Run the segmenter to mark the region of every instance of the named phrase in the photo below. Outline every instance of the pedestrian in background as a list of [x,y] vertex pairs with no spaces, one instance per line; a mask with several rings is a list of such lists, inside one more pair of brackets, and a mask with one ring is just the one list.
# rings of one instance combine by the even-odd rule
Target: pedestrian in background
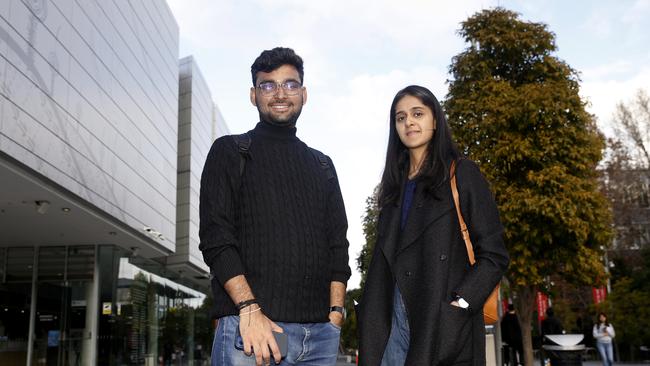
[[613,365],[613,348],[612,341],[615,336],[614,326],[608,322],[607,315],[603,312],[599,313],[597,324],[596,323],[593,328],[593,336],[596,341],[597,348],[601,356],[602,360],[604,366],[609,366]]
[[542,322],[542,343],[554,343],[544,337],[547,335],[560,334],[564,334],[564,329],[561,321],[557,318],[555,316],[553,308],[549,307],[546,311],[546,318]]
[[508,310],[501,322],[501,331],[502,339],[507,345],[508,351],[513,350],[507,353],[508,359],[507,361],[509,365],[519,365],[523,364],[523,347],[521,327],[515,310],[513,304],[508,304]]

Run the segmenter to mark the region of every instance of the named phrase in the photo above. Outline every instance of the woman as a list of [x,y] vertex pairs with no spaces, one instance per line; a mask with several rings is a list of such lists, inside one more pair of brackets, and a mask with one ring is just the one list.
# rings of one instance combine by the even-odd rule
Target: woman
[[[495,204],[487,183],[474,163],[468,160],[460,160],[439,102],[429,90],[420,86],[409,86],[397,93],[391,105],[387,156],[379,193],[380,210],[377,240],[359,309],[360,365],[485,365],[485,332],[482,312],[483,304],[501,278],[508,264],[508,256],[502,240],[502,229]],[[476,264],[470,267],[450,187],[450,165],[456,161],[456,175],[462,213],[468,226],[475,253]]]
[[599,315],[597,324],[594,325],[593,330],[593,336],[596,340],[597,348],[601,356],[602,360],[604,366],[609,366],[613,365],[613,353],[612,340],[615,336],[614,327],[608,321],[605,313],[601,312]]

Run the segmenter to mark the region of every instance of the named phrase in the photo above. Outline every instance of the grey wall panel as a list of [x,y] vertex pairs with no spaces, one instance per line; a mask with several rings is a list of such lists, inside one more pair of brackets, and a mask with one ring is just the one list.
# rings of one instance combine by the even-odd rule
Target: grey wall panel
[[[95,192],[109,198],[114,202],[124,202],[124,210],[132,214],[143,206],[150,207],[145,211],[153,211],[156,215],[164,217],[163,213],[174,209],[175,202],[160,199],[160,193],[148,187],[146,178],[138,175],[135,170],[128,167],[114,154],[89,130],[78,124],[77,120],[68,114],[46,94],[35,85],[18,70],[14,69],[16,76],[12,78],[21,87],[14,90],[8,97],[17,113],[15,118],[4,116],[3,134],[17,143],[25,147],[39,156],[48,157],[49,163],[57,167],[65,174],[81,181],[86,187],[92,187]],[[139,206],[133,206],[136,201],[140,201]],[[168,225],[174,223],[167,218]],[[147,212],[147,216],[151,216],[152,212]],[[124,182],[132,183],[129,187]]]
[[[167,75],[178,74],[177,69],[173,68],[174,62],[162,60],[160,56],[155,56],[157,53],[148,51],[147,47],[151,47],[150,42],[143,43],[138,33],[133,33],[139,30],[134,28],[132,24],[137,23],[134,19],[133,9],[131,9],[127,1],[111,2],[98,2],[98,8],[105,13],[110,20],[117,19],[113,26],[112,30],[128,45],[131,50],[132,56],[134,56],[139,64],[143,67],[156,64],[157,72],[165,77],[166,83],[172,91],[175,89],[177,94],[177,79],[173,82],[166,79]],[[178,52],[176,47],[176,57]],[[153,73],[153,69],[148,71]],[[157,33],[156,37],[160,37]]]
[[[208,107],[204,110],[197,108],[192,108],[192,113],[194,117],[202,121],[211,121],[211,111]],[[210,134],[210,130],[211,126],[206,124],[202,124],[196,125],[194,127],[196,133],[205,135],[207,139],[199,139],[205,144],[203,145],[209,144],[210,138],[211,140]]]
[[226,124],[225,120],[218,107],[216,104],[214,104],[212,109],[213,113],[212,117],[213,121],[213,131],[212,136],[213,140],[218,138],[222,136],[230,134],[230,130]]
[[[135,229],[140,230],[146,225],[162,233],[166,239],[161,245],[171,250],[175,249],[177,151],[178,73],[177,62],[178,28],[164,0],[151,1],[146,7],[125,3],[130,12],[122,14],[113,1],[85,0],[48,0],[38,1],[0,0],[0,118],[0,149]],[[137,39],[132,33],[135,19],[140,19]],[[154,24],[152,14],[161,19],[160,24]]]
[[[93,21],[103,28],[109,28],[110,32],[106,33],[107,41],[116,54],[116,59],[123,65],[124,77],[136,80],[139,85],[144,85],[143,89],[156,108],[165,115],[165,121],[169,126],[170,135],[169,140],[173,141],[174,136],[170,133],[175,129],[175,121],[178,98],[177,74],[161,74],[157,69],[146,67],[148,63],[142,52],[138,52],[139,43],[134,35],[122,29],[129,28],[124,19],[115,20],[106,16],[113,15],[118,16],[122,15],[111,2],[102,3],[102,8],[93,3],[82,2],[84,9],[89,9],[94,4],[94,11],[102,14]],[[156,87],[145,87],[152,84]]]
[[171,55],[175,55],[178,56],[179,32],[178,25],[175,20],[167,3],[166,0],[142,1],[135,0],[142,4],[147,9],[147,13],[151,19],[151,21],[159,32],[160,37],[163,39]]
[[[200,156],[207,155],[212,143],[211,132],[211,126],[193,124],[191,132],[195,136],[200,137],[194,140],[193,140]],[[194,120],[211,121],[211,114],[199,115],[192,112],[192,117]]]
[[[98,50],[105,51],[102,55],[98,53],[98,58],[102,60],[106,59],[121,64],[119,76],[119,80],[123,83],[129,80],[133,80],[134,84],[138,86],[137,90],[129,91],[129,93],[144,96],[142,100],[148,102],[142,106],[144,107],[146,115],[161,116],[170,128],[166,129],[169,131],[168,141],[173,141],[172,131],[174,131],[173,124],[175,118],[177,99],[177,95],[170,89],[161,86],[163,80],[160,75],[156,74],[150,75],[140,67],[136,62],[132,62],[134,59],[128,57],[128,49],[119,37],[116,37],[114,32],[111,32],[112,39],[106,38],[102,35],[102,39],[95,42],[104,46]],[[108,26],[109,20],[102,16],[94,18],[95,25]],[[135,99],[141,99],[137,95]]]
[[[133,10],[129,5],[127,1],[119,1],[115,2],[101,2],[100,6],[104,9],[111,7],[116,8],[120,15],[123,27],[116,27],[116,31],[122,36],[133,49],[137,50],[135,53],[143,68],[150,73],[158,72],[162,75],[171,74],[177,74],[177,67],[172,67],[172,64],[165,64],[161,61],[161,57],[155,49],[154,45],[150,41],[146,41],[146,32]],[[168,85],[177,91],[178,78],[173,82]]]
[[[103,86],[116,84],[110,74],[98,60],[88,56],[87,48],[80,46],[74,53],[72,65],[62,71],[67,73],[62,75],[65,79],[73,84],[77,90],[82,91],[84,96],[93,105],[103,109],[113,109],[117,107],[125,110],[126,117],[132,116],[130,125],[134,128],[139,129],[141,133],[135,136],[141,138],[153,135],[161,135],[160,131],[152,122],[149,129],[145,128],[146,124],[134,122],[137,121],[146,121],[147,117],[139,109],[132,99],[119,92],[119,87],[110,96],[104,92]],[[37,47],[36,52],[45,55],[54,55],[55,61],[59,58],[65,58],[70,57],[64,46],[58,43],[51,33],[44,31],[36,31],[32,37],[32,41]],[[150,144],[160,149],[168,149],[158,154],[168,158],[170,165],[169,169],[173,168],[174,161],[175,139],[175,135],[169,136],[167,144],[161,144],[156,140],[147,139]],[[79,40],[78,35],[71,27],[57,27],[66,38]],[[57,11],[49,11],[47,19],[56,18]],[[123,118],[122,113],[115,114],[113,110],[109,110],[108,115]],[[126,85],[126,89],[135,89],[134,84]],[[76,63],[79,58],[86,62],[85,66],[81,63]],[[130,136],[133,131],[127,131],[126,135]],[[12,20],[22,18],[15,16]],[[106,102],[112,100],[114,105]],[[132,81],[131,77],[125,80]],[[75,69],[70,72],[70,68]]]
[[163,25],[166,31],[163,35],[173,50],[177,50],[179,42],[179,27],[166,0],[156,0],[149,2],[144,2],[152,15],[156,19],[155,23]]
[[[174,57],[178,57],[178,52],[177,47],[166,42],[165,35],[168,33],[161,30],[164,24],[157,24],[153,21],[151,12],[145,5],[146,1],[136,0],[129,0],[129,4],[134,14],[137,18],[137,24],[142,26],[146,31],[140,34],[142,41],[151,43],[154,53],[150,50],[150,55],[164,64],[165,69],[173,73],[178,73],[177,62],[169,62]],[[156,35],[155,37],[149,36],[153,34]]]
[[179,107],[179,173],[178,178],[179,194],[178,199],[182,201],[183,205],[178,217],[177,243],[179,250],[186,254],[185,260],[195,265],[204,267],[202,256],[198,248],[199,241],[198,237],[199,219],[198,215],[200,183],[200,177],[207,154],[212,143],[213,120],[212,111],[212,98],[207,84],[192,57],[187,57],[179,61],[180,88]]
[[[14,105],[8,100],[3,97],[4,102],[2,118],[5,122],[0,139],[0,149],[14,157],[20,157],[23,163],[67,188],[71,188],[72,192],[85,199],[122,221],[140,230],[144,224],[154,227],[164,227],[170,223],[149,206],[139,204],[139,198],[122,185],[110,175],[104,174],[91,159],[80,154],[59,139],[57,135],[44,127],[23,110]],[[49,156],[48,161],[42,160],[43,156]],[[77,172],[85,172],[82,176],[73,173]],[[140,221],[142,217],[147,218],[144,222]],[[174,238],[166,237],[168,241]]]
[[[77,109],[77,116],[70,115],[58,104],[34,85],[32,90],[25,86],[19,89],[20,93],[12,94],[13,102],[22,110],[26,111],[45,128],[51,131],[75,152],[90,159],[104,175],[115,177],[123,184],[129,183],[129,190],[143,201],[142,203],[150,206],[161,214],[173,208],[174,202],[168,198],[175,186],[170,183],[165,191],[160,191],[157,186],[150,185],[152,178],[158,175],[156,171],[150,169],[138,170],[136,166],[131,166],[113,151],[119,151],[121,155],[130,154],[138,157],[138,152],[123,139],[118,138],[113,129],[108,124],[102,124],[97,128],[90,129],[79,121],[102,121],[99,117],[93,114],[94,110],[86,108],[88,113],[78,112],[84,108]],[[18,141],[22,141],[28,136],[29,130],[26,126],[25,121],[20,121],[22,126],[17,125],[12,127],[22,127],[27,129],[23,135],[11,135],[15,130],[6,125],[4,133]],[[69,174],[76,177],[82,177],[87,173],[82,170],[75,171],[73,166],[64,166],[60,167]],[[25,79],[18,81],[27,85],[30,81]],[[141,159],[141,166],[148,167]]]
[[[72,66],[64,66],[69,63],[70,59],[65,52],[54,53],[49,51],[52,60],[44,60],[37,50],[31,53],[32,57],[28,66],[24,66],[21,75],[30,78],[22,82],[30,81],[45,94],[42,98],[50,97],[52,103],[62,109],[58,114],[69,115],[75,122],[69,128],[87,130],[95,140],[102,136],[104,147],[109,150],[114,147],[112,151],[128,166],[135,172],[154,181],[153,177],[157,177],[167,183],[162,187],[147,187],[143,189],[161,190],[161,194],[166,197],[174,191],[175,183],[171,177],[160,174],[165,169],[173,169],[173,165],[160,158],[157,163],[161,170],[156,170],[149,161],[150,157],[162,157],[159,153],[155,155],[150,141],[145,141],[144,136],[140,134],[141,139],[135,141],[136,145],[131,141],[127,141],[125,136],[132,131],[121,129],[122,124],[121,114],[117,109],[113,109],[115,104],[102,101],[104,93],[99,93],[97,88],[87,87],[82,89],[89,91],[83,96],[68,83],[76,78],[83,80],[75,83],[82,86],[90,85],[94,83],[83,70],[77,70],[78,65],[73,59]],[[30,45],[14,33],[12,29],[3,27],[6,23],[0,18],[0,25],[12,38],[19,50],[30,49]],[[4,54],[14,66],[19,67],[24,63],[19,52],[13,49]],[[53,68],[52,64],[57,64],[67,70],[71,70],[72,78],[67,79]],[[95,99],[94,105],[104,106],[103,110],[95,108],[89,99]],[[86,140],[71,140],[71,144],[83,144]],[[59,133],[65,134],[68,128],[59,128]],[[37,109],[31,112],[43,114],[45,110]],[[144,146],[144,151],[138,151],[137,146]],[[42,121],[47,121],[43,118],[37,117]],[[64,55],[61,59],[56,55]]]
[[[79,36],[89,45],[87,52],[97,58],[100,63],[105,59],[114,61],[111,70],[119,84],[125,84],[125,92],[132,96],[134,100],[141,101],[140,106],[146,116],[153,116],[148,119],[156,121],[158,116],[162,117],[169,127],[167,139],[173,147],[177,105],[177,85],[168,89],[160,87],[176,77],[176,74],[160,74],[157,70],[143,68],[140,64],[132,55],[131,49],[115,30],[104,34],[101,29],[113,30],[114,26],[109,18],[91,2],[82,2],[84,9],[79,9],[78,13],[85,12],[81,20],[75,22],[86,26],[87,32],[79,32]],[[96,50],[105,51],[100,54]],[[104,36],[109,34],[111,38]],[[102,48],[96,48],[99,44]]]

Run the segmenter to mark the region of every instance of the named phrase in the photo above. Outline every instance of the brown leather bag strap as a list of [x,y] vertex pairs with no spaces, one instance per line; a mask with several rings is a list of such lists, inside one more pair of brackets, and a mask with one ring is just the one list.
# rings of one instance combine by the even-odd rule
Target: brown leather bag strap
[[460,226],[461,234],[465,243],[467,251],[470,264],[474,266],[475,260],[473,246],[470,238],[468,229],[461,212],[459,199],[459,195],[456,182],[455,170],[456,166],[456,161],[452,161],[450,168],[450,181],[452,193]]

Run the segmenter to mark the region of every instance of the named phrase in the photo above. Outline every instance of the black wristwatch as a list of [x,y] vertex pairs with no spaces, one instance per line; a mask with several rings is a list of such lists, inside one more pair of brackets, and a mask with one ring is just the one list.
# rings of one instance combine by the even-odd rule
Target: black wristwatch
[[331,306],[330,308],[330,312],[338,312],[342,314],[345,319],[345,311],[344,307],[340,306]]

